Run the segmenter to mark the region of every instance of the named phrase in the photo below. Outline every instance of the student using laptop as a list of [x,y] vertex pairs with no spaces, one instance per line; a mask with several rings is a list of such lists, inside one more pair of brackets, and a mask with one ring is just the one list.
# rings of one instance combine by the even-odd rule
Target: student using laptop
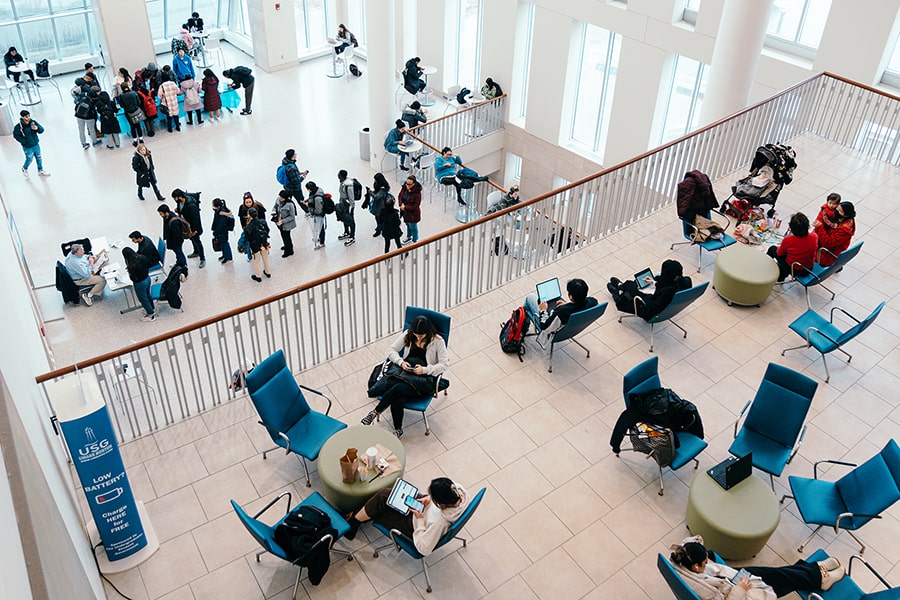
[[652,294],[640,291],[638,282],[634,279],[622,281],[615,277],[610,278],[607,288],[612,296],[618,310],[625,313],[635,314],[635,298],[639,298],[636,303],[637,307],[637,316],[646,319],[651,319],[668,307],[677,292],[692,287],[691,278],[683,276],[683,268],[680,262],[673,260],[665,260],[662,265],[659,276],[655,280],[655,288]]
[[403,514],[387,503],[392,490],[388,488],[380,491],[368,500],[362,508],[348,519],[351,529],[344,537],[353,541],[362,522],[373,520],[386,527],[396,529],[412,539],[417,550],[424,556],[431,554],[440,539],[448,530],[451,524],[461,516],[468,505],[469,497],[466,490],[460,485],[445,477],[441,477],[431,481],[427,495],[419,495],[418,500],[424,505],[421,511],[410,508],[408,514]]
[[565,288],[570,302],[564,302],[562,298],[540,298],[537,293],[528,294],[525,299],[524,306],[538,332],[551,328],[554,320],[558,318],[558,326],[554,326],[556,331],[566,324],[572,314],[597,305],[598,301],[593,297],[588,296],[589,289],[588,285],[584,280],[575,278],[568,281]]

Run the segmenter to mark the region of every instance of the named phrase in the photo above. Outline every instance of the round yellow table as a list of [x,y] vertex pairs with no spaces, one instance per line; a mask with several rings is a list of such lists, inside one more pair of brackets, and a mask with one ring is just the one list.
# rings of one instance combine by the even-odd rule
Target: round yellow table
[[734,244],[718,252],[713,278],[713,286],[717,293],[730,304],[749,306],[760,305],[767,299],[776,282],[779,272],[775,261],[764,252],[742,244]]
[[[343,513],[357,510],[373,495],[382,489],[391,487],[403,474],[405,467],[405,451],[399,439],[386,429],[376,426],[357,425],[348,427],[336,433],[322,447],[317,462],[318,470],[324,496],[334,507]],[[347,484],[343,482],[339,458],[345,454],[347,449],[354,447],[358,449],[358,453],[362,457],[368,448],[378,443],[391,451],[398,459],[403,468],[399,471],[362,482],[358,478],[352,483]]]
[[779,504],[772,489],[761,479],[753,475],[726,491],[705,472],[695,477],[690,488],[687,509],[687,526],[691,533],[703,537],[705,546],[727,559],[740,560],[755,556],[764,546],[777,527],[780,519]]

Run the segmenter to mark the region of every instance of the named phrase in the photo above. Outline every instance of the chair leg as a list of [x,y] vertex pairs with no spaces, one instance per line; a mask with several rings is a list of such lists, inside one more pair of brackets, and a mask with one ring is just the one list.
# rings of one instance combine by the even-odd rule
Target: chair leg
[[266,460],[267,456],[268,453],[273,451],[276,450],[283,449],[279,446],[275,446],[263,452],[263,459]]
[[660,487],[658,493],[659,496],[663,496],[664,494],[663,475],[662,471],[662,467],[658,464],[659,477],[659,481]]
[[583,345],[574,338],[571,338],[571,341],[577,345],[581,348],[586,352],[586,358],[590,358],[590,350]]
[[302,571],[302,567],[298,567],[297,575],[291,598],[292,600],[296,600],[297,592],[299,585],[301,577]]
[[425,426],[425,436],[430,435],[430,428],[427,420],[427,416],[425,411],[422,411],[423,419]]
[[804,548],[809,542],[818,532],[823,526],[819,525],[810,535],[798,548],[798,552],[803,552]]
[[785,352],[790,351],[796,350],[805,349],[809,348],[811,346],[808,344],[804,344],[796,347],[792,347],[784,349],[781,354],[783,357],[785,354]]
[[772,474],[769,474],[770,478],[770,485],[774,494],[775,491],[774,484],[774,478]]
[[653,353],[654,343],[654,322],[649,325],[651,326],[650,335],[650,345],[649,352]]
[[549,360],[548,372],[552,372],[552,364],[553,354],[554,344],[555,343],[551,342]]
[[682,245],[691,244],[695,243],[689,240],[687,241],[675,242],[671,244],[670,249],[671,250],[673,250],[675,246]]
[[670,319],[667,321],[670,323],[680,330],[683,334],[683,338],[685,338],[686,340],[687,335],[687,331],[682,327],[672,320]]
[[695,469],[696,471],[699,467],[699,460],[695,458],[693,460],[695,464],[694,470]]
[[830,374],[828,369],[827,362],[825,355],[826,354],[822,354],[823,365],[825,369],[826,375],[826,377],[825,382],[828,383],[830,379]]
[[846,530],[849,535],[860,545],[860,554],[864,553],[865,549],[865,546],[859,539],[852,531]]
[[701,270],[702,264],[702,246],[698,246],[698,265],[697,270],[698,274]]
[[426,584],[426,590],[428,593],[432,593],[432,588],[429,575],[427,564],[423,557],[422,562]]
[[307,487],[311,487],[311,484],[309,471],[307,463],[305,458],[301,456],[297,455],[298,460],[303,464],[306,475],[307,483],[306,482]]

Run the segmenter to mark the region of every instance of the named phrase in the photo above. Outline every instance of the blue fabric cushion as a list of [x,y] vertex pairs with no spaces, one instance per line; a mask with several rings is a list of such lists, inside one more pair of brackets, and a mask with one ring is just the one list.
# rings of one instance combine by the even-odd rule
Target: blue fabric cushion
[[740,457],[752,452],[752,460],[753,466],[775,476],[780,476],[791,454],[792,448],[774,440],[751,429],[745,424],[729,448],[729,452],[734,455]]
[[804,521],[809,524],[822,525],[833,527],[837,516],[847,510],[837,490],[834,482],[794,476],[789,476],[789,484],[798,508]]
[[816,331],[811,331],[809,337],[809,342],[819,351],[824,354],[829,353],[838,347],[832,340],[839,341],[843,333],[834,325],[813,310],[809,310],[789,325],[789,328],[805,340],[807,336],[807,329],[814,328],[822,331],[825,335],[820,334]]
[[[842,499],[844,504],[850,512],[856,513],[877,515],[900,499],[900,491],[881,454],[878,454],[861,465],[837,481],[835,486]],[[864,518],[854,518],[851,525],[846,518],[841,525],[848,529],[854,529],[859,527],[870,519]]]
[[678,440],[679,444],[671,465],[671,469],[676,470],[680,468],[692,460],[708,446],[707,442],[687,432],[676,432],[676,436]]
[[[335,433],[347,427],[347,425],[322,413],[310,410],[307,415],[292,426],[289,430],[285,432],[291,441],[291,451],[300,455],[309,460],[316,460],[323,445]],[[284,443],[278,442],[283,447]]]

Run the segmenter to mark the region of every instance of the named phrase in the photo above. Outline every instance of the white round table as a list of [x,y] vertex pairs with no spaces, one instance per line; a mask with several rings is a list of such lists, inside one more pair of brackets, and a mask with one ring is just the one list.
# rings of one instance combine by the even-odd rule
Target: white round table
[[[345,71],[338,73],[337,69],[338,59],[338,55],[332,49],[332,71],[326,75],[330,78],[339,78],[344,76]],[[334,49],[342,45],[343,41],[338,38],[329,38],[328,44]]]
[[437,73],[437,68],[430,65],[420,65],[426,86],[422,100],[419,102],[424,106],[431,106],[435,104],[435,100],[431,94],[431,89],[428,85],[428,76]]
[[[32,88],[35,87],[30,78],[26,77],[23,82],[20,76],[20,82],[24,87],[27,98],[22,100],[22,104],[26,106],[31,106],[40,103],[42,100],[39,92],[34,88],[37,95],[36,99],[32,94]],[[22,62],[8,67],[11,72],[22,74],[29,70],[34,72],[34,66],[27,62]]]
[[207,68],[211,66],[208,62],[205,46],[205,41],[211,34],[201,31],[190,32],[191,37],[198,42],[200,50],[200,57],[199,66],[202,68]]

